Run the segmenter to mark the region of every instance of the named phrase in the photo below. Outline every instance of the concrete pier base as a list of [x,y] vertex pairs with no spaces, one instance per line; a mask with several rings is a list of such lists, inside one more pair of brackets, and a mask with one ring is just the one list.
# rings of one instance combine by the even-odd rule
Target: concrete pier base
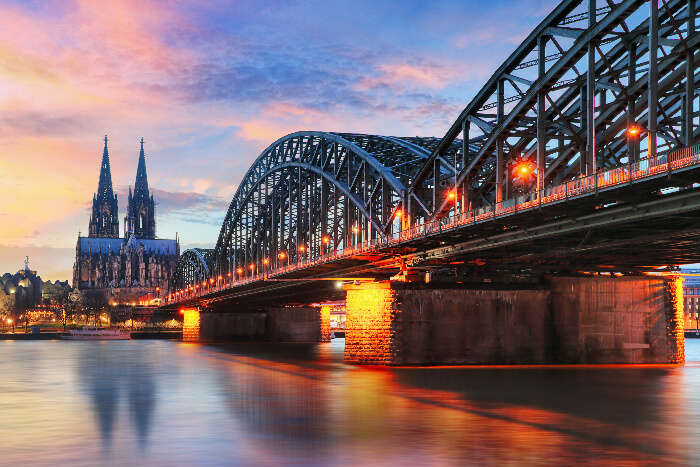
[[326,342],[330,341],[330,309],[327,310],[327,319],[323,319],[324,315],[322,307],[280,307],[266,309],[267,317],[267,335],[268,339],[278,342]]
[[398,283],[371,283],[347,286],[345,361],[366,364],[449,364],[656,363],[683,363],[684,357],[682,295],[679,300],[680,278],[672,278],[594,276],[590,277],[556,277],[539,290],[480,290],[440,288]]
[[253,340],[266,340],[278,342],[330,342],[330,307],[275,307],[271,307],[259,312],[253,313],[189,310],[184,310],[183,331],[183,340],[193,342],[219,342]]

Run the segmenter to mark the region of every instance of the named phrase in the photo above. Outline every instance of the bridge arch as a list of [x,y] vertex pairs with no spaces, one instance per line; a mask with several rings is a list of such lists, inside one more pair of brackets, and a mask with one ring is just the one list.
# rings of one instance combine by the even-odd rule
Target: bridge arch
[[[359,244],[382,238],[400,227],[400,205],[417,170],[431,151],[421,144],[431,139],[389,137],[373,135],[304,131],[289,134],[272,143],[255,160],[240,183],[227,211],[213,255],[212,266],[216,274],[234,272],[239,267],[262,267],[264,260],[274,264],[301,259],[314,259],[322,254],[354,247]],[[278,257],[284,251],[284,258]]]
[[194,248],[184,251],[178,259],[174,273],[171,282],[170,291],[181,290],[202,282],[211,276],[211,259],[213,250],[209,249],[204,249]]

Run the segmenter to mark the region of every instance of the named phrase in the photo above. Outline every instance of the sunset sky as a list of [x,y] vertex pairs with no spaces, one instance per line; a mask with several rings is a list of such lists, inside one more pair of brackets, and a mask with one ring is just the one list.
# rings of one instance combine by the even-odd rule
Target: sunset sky
[[134,183],[140,138],[144,136],[149,183],[155,195],[158,237],[173,238],[178,231],[183,246],[213,246],[230,199],[249,164],[269,143],[289,132],[300,130],[346,131],[404,136],[442,136],[459,112],[490,75],[557,2],[553,0],[473,1],[230,1],[155,2],[149,1],[0,1],[0,273],[18,270],[26,254],[43,279],[71,279],[77,232],[87,232],[91,199],[97,186],[104,134],[109,136],[113,183],[119,196],[121,233],[128,187]]

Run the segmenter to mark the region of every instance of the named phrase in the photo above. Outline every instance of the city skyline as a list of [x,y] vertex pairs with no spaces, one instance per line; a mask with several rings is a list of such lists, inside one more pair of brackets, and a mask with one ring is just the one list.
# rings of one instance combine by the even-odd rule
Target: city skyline
[[[554,1],[532,1],[517,15],[506,14],[515,2],[437,2],[427,7],[419,3],[361,2],[348,6],[338,2],[283,4],[247,2],[176,6],[159,3],[112,2],[98,6],[90,2],[2,2],[0,10],[6,25],[0,33],[4,45],[0,53],[7,66],[0,76],[3,116],[0,120],[0,157],[4,181],[0,194],[6,202],[0,213],[0,270],[14,270],[28,254],[44,279],[70,279],[77,232],[87,232],[91,197],[97,187],[103,135],[108,133],[115,191],[123,201],[134,178],[141,136],[145,138],[146,157],[158,213],[159,237],[173,238],[178,231],[184,248],[213,244],[238,182],[261,150],[288,132],[305,129],[362,132],[404,136],[442,136],[451,122],[497,66],[554,5]],[[463,27],[477,11],[482,19],[478,31]]]

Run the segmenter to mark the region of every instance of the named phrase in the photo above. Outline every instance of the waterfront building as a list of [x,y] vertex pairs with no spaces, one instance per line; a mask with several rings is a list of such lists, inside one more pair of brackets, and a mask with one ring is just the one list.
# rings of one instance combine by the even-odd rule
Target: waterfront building
[[684,302],[684,307],[685,329],[698,329],[698,324],[700,321],[700,270],[694,269],[690,270],[683,270],[684,276],[683,290]]
[[0,313],[13,313],[37,305],[42,300],[42,291],[43,285],[41,277],[37,275],[37,271],[29,269],[29,259],[27,256],[25,260],[24,268],[19,270],[14,274],[6,273],[0,277]]
[[137,297],[154,291],[157,295],[166,293],[179,256],[179,245],[177,240],[156,238],[155,203],[148,186],[144,148],[142,139],[133,194],[130,187],[124,227],[124,237],[119,237],[118,204],[117,196],[113,193],[107,136],[105,142],[97,191],[93,197],[93,207],[88,237],[78,236],[73,275],[73,285],[75,289],[102,293],[106,301],[119,303],[135,301]]

